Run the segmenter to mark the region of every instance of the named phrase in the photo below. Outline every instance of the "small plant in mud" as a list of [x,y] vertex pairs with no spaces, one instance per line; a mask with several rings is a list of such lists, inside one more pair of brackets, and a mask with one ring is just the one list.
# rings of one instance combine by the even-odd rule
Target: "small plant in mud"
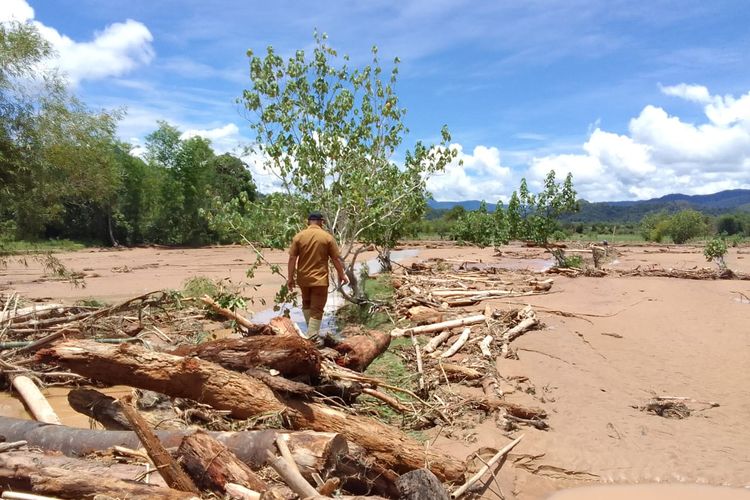
[[727,244],[723,237],[713,237],[706,245],[704,249],[704,255],[709,262],[715,262],[721,271],[727,270],[727,266],[724,258],[727,252]]

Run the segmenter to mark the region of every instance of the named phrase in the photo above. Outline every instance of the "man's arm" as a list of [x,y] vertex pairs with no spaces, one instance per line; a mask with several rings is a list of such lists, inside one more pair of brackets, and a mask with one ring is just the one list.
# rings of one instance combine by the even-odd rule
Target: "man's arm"
[[297,260],[297,255],[290,255],[288,261],[287,287],[291,290],[296,286],[295,277],[296,268]]
[[349,283],[349,280],[344,271],[341,261],[341,257],[336,257],[332,259],[334,267],[337,272],[340,285],[344,285]]

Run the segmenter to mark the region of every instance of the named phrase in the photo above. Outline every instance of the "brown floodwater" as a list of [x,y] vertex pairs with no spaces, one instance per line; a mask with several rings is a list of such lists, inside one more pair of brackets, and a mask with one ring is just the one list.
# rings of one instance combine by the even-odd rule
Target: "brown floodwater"
[[693,484],[639,484],[637,485],[613,485],[591,486],[570,489],[557,492],[548,497],[548,500],[631,500],[635,499],[642,500],[746,500],[750,499],[750,489],[745,489]]

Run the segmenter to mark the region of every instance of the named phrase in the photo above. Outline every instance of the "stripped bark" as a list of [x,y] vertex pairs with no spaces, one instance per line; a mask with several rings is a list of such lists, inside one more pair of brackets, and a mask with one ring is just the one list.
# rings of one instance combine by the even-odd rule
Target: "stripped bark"
[[417,334],[430,333],[463,326],[467,326],[484,322],[486,321],[486,317],[482,314],[455,319],[434,324],[401,329],[396,328],[391,331],[391,336],[398,337],[410,334]]
[[21,375],[12,377],[12,386],[20,395],[29,410],[36,420],[49,424],[60,425],[61,421],[45,397],[34,382],[28,377]]
[[391,336],[387,333],[375,331],[369,331],[367,334],[348,337],[334,347],[335,350],[340,353],[340,357],[336,359],[337,364],[356,371],[362,372],[378,357],[387,350],[391,340]]
[[459,337],[449,349],[440,355],[441,358],[447,358],[452,356],[457,353],[464,344],[468,341],[471,331],[471,329],[467,327],[463,331]]
[[320,372],[320,364],[321,356],[315,345],[311,342],[296,335],[290,336],[257,336],[238,339],[223,339],[205,342],[194,346],[182,346],[171,353],[180,356],[193,356],[216,363],[233,370],[244,371],[250,368],[264,367],[277,370],[283,375],[291,377],[303,375],[317,377]]

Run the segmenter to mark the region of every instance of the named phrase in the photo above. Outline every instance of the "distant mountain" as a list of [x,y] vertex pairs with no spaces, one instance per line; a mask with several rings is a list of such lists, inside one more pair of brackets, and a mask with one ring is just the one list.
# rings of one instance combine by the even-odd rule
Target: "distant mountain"
[[[428,203],[429,207],[435,210],[448,210],[458,205],[469,211],[477,210],[481,204],[480,200],[449,201],[437,201],[429,198]],[[496,206],[494,203],[487,203],[487,207],[488,211],[494,211]]]
[[[723,191],[707,195],[695,195],[671,194],[648,200],[629,201],[589,202],[581,199],[581,208],[580,212],[566,216],[565,220],[571,222],[616,222],[620,223],[640,221],[645,214],[662,210],[673,212],[689,208],[713,215],[737,211],[750,211],[750,189],[737,189]],[[450,202],[442,202],[428,199],[428,205],[435,213],[450,209],[457,205],[461,205],[467,210],[476,210],[481,202],[477,200],[470,200]],[[495,204],[487,203],[488,211],[494,211]]]

